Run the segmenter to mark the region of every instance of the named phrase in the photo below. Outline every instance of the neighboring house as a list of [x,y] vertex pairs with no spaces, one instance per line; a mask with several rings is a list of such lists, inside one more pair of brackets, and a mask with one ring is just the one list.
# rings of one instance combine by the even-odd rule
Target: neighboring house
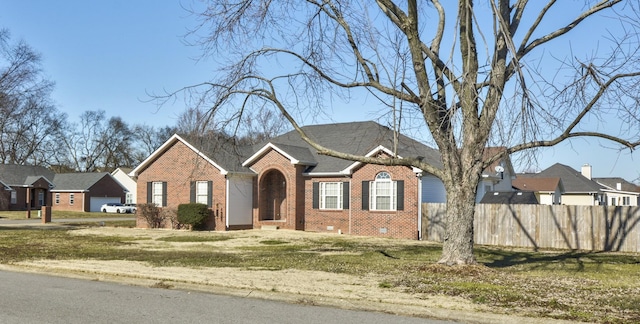
[[582,165],[580,172],[568,166],[557,163],[539,173],[531,174],[519,174],[518,178],[560,178],[562,183],[563,190],[561,200],[561,204],[566,205],[607,205],[608,201],[608,196],[615,194],[616,190],[608,189],[592,179],[592,167],[588,164]]
[[538,200],[535,193],[531,191],[512,191],[500,192],[496,191],[486,193],[479,203],[482,204],[503,204],[507,205],[524,204],[538,204]]
[[76,211],[85,212],[95,212],[99,211],[102,204],[114,202],[119,203],[124,202],[126,189],[108,172],[102,172],[100,173],[71,173],[55,174],[53,178],[53,182],[56,186],[51,190],[52,196],[52,210]]
[[[160,207],[176,208],[180,204],[191,202],[207,203],[213,215],[207,225],[209,229],[222,230],[237,228],[255,228],[268,227],[361,235],[415,238],[420,237],[421,202],[433,196],[435,200],[444,200],[444,187],[432,176],[416,168],[367,164],[322,155],[303,141],[297,132],[291,131],[257,147],[236,149],[214,140],[189,139],[176,134],[129,174],[138,180],[138,203],[154,203]],[[349,123],[307,126],[303,127],[307,134],[321,145],[341,152],[372,157],[418,157],[441,168],[440,155],[436,150],[402,135],[395,136],[393,131],[374,122],[355,122]],[[147,226],[138,215],[138,226]]]
[[523,176],[517,176],[512,182],[512,187],[520,191],[530,191],[534,193],[538,202],[545,205],[557,205],[562,203],[561,198],[564,190],[561,179],[559,177],[543,178],[539,178]]
[[130,168],[118,168],[110,173],[126,190],[125,198],[124,203],[127,204],[135,204],[137,200],[137,181],[128,174],[133,170]]
[[603,187],[602,191],[606,194],[607,198],[606,202],[608,205],[619,206],[636,206],[640,205],[640,187],[623,179],[618,177],[612,178],[594,178],[595,181]]
[[35,166],[28,166],[8,164],[0,164],[0,210],[39,210],[42,206],[51,205],[51,200],[50,189],[54,186],[52,180],[54,176],[53,172],[43,167]]
[[[513,191],[512,182],[516,175],[509,156],[508,155],[496,161],[483,170],[482,176],[477,188],[476,201],[478,203],[490,192],[506,192]],[[485,149],[484,156],[485,159],[489,159],[498,153],[507,149],[504,147],[489,147]]]

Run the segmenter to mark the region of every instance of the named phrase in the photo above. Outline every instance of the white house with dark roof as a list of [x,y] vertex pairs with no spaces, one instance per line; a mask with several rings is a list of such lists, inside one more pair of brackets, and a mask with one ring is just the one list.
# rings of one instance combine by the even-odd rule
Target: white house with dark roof
[[127,168],[121,167],[111,172],[111,174],[126,190],[124,204],[135,204],[137,200],[137,181],[128,174],[133,170],[131,168]]
[[606,203],[607,205],[618,206],[636,206],[640,205],[640,187],[621,178],[617,177],[611,177],[607,178],[594,178],[593,180],[595,181],[603,187],[602,191],[607,195]]

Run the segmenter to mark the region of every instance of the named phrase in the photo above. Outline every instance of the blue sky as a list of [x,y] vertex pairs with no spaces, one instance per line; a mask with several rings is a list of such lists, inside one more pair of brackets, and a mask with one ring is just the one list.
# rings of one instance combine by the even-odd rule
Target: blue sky
[[[196,20],[183,9],[179,0],[120,0],[98,1],[74,0],[0,0],[0,28],[9,28],[13,40],[23,39],[43,56],[43,67],[48,78],[56,83],[53,98],[60,110],[68,114],[73,122],[83,112],[89,110],[105,110],[108,117],[121,116],[131,124],[144,124],[156,126],[174,125],[178,114],[182,112],[186,105],[180,100],[159,108],[150,100],[148,93],[161,93],[164,89],[173,90],[210,79],[215,68],[210,61],[195,61],[201,52],[199,48],[186,46],[183,41],[183,35],[196,24]],[[640,154],[603,148],[613,145],[595,140],[578,139],[542,151],[537,169],[543,169],[557,162],[565,164],[579,170],[582,164],[588,163],[593,166],[594,177],[622,177],[630,181],[640,177]],[[363,110],[339,109],[350,113],[333,115],[334,122],[365,120],[370,118],[372,111]],[[354,99],[352,106],[359,103]]]

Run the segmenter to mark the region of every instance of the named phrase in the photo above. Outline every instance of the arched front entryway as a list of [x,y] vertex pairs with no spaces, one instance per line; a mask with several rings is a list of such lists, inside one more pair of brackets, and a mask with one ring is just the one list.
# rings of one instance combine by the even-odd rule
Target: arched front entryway
[[285,177],[279,170],[271,170],[266,173],[260,182],[259,209],[260,220],[273,220],[277,221],[282,220],[286,220],[287,216],[286,199],[286,192],[287,186]]

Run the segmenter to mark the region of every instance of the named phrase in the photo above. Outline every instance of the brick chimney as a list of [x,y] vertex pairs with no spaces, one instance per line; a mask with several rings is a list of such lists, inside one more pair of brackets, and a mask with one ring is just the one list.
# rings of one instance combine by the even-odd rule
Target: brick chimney
[[581,173],[582,175],[590,180],[592,180],[592,166],[588,164],[584,164],[581,169]]

